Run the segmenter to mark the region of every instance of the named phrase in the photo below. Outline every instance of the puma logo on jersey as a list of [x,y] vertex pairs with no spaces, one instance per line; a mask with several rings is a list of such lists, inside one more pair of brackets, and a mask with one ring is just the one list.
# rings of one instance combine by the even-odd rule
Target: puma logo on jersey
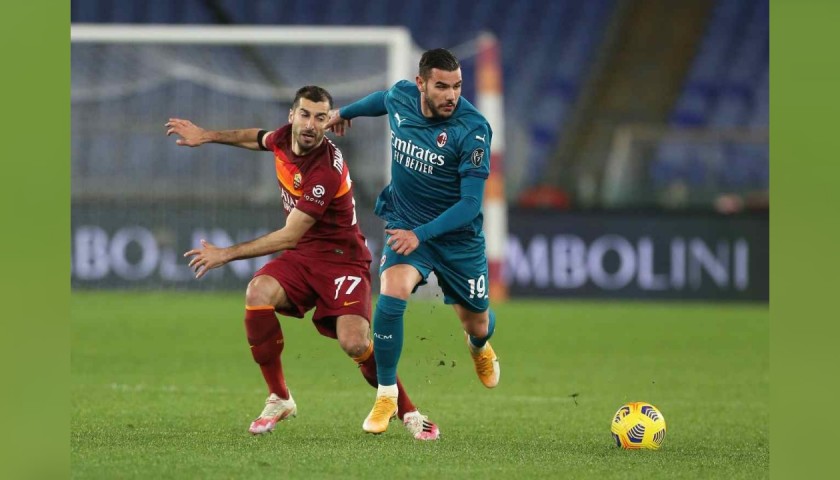
[[479,135],[475,135],[475,138],[480,141],[483,142],[485,142],[485,137],[484,135],[480,136]]
[[400,127],[402,122],[405,120],[401,118],[398,112],[394,114],[394,117],[398,124],[398,127]]

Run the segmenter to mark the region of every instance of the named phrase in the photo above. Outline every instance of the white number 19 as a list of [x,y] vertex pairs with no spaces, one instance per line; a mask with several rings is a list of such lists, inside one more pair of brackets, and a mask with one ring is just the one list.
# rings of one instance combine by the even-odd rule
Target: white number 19
[[477,280],[471,279],[468,280],[470,291],[470,298],[485,298],[486,294],[486,285],[485,276],[481,275]]

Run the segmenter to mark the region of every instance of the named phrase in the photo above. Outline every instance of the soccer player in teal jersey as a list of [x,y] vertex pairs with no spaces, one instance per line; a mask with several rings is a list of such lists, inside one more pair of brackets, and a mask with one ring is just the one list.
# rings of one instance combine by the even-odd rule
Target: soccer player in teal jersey
[[488,272],[481,208],[485,181],[488,177],[492,131],[487,121],[471,103],[461,97],[462,77],[458,59],[445,49],[434,49],[423,53],[415,82],[400,81],[386,91],[375,92],[339,110],[332,110],[327,127],[342,136],[354,117],[388,115],[391,132],[391,182],[378,197],[375,212],[386,221],[387,238],[380,265],[381,288],[373,323],[373,340],[379,385],[375,405],[363,423],[363,430],[372,433],[383,433],[397,410],[396,372],[403,343],[403,317],[409,295],[434,272],[445,295],[445,303],[452,304],[466,333],[467,343],[479,377],[485,387],[492,388],[498,384],[500,371],[498,359],[488,341],[494,332],[495,316],[489,307]]

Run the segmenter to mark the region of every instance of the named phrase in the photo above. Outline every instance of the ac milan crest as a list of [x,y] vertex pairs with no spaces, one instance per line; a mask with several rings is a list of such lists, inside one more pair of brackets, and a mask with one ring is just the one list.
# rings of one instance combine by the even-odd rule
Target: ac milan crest
[[438,147],[440,148],[444,147],[447,141],[448,136],[446,131],[443,131],[438,134],[436,141]]

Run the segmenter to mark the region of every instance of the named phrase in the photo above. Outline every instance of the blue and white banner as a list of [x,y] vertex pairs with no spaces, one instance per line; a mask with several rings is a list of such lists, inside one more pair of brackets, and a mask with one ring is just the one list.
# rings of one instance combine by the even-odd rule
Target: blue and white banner
[[[510,211],[504,270],[511,297],[684,299],[689,300],[767,300],[769,296],[769,263],[768,220],[766,216],[738,216],[659,214],[569,213],[525,209]],[[127,288],[244,289],[252,275],[270,256],[233,262],[196,281],[182,253],[198,245],[201,238],[222,247],[249,240],[282,227],[285,218],[278,207],[229,206],[209,208],[193,205],[110,205],[77,203],[72,206],[72,288]],[[372,275],[376,280],[383,239],[382,222],[370,212],[359,211],[358,217],[372,253]]]
[[[229,206],[221,208],[204,208],[194,205],[158,205],[150,204],[110,205],[77,203],[72,206],[71,226],[71,284],[73,288],[133,288],[244,289],[251,277],[271,256],[236,261],[214,270],[200,280],[196,280],[183,253],[200,245],[201,238],[221,247],[250,240],[281,228],[285,223],[285,217],[280,207]],[[359,220],[375,259],[379,259],[382,243],[383,225],[373,214],[365,215],[360,213]],[[378,261],[371,268],[378,268]]]
[[505,276],[512,296],[556,297],[745,300],[767,301],[769,295],[769,222],[767,216],[732,216],[685,214],[569,213],[534,210],[515,210],[509,214],[509,235],[506,250]]

